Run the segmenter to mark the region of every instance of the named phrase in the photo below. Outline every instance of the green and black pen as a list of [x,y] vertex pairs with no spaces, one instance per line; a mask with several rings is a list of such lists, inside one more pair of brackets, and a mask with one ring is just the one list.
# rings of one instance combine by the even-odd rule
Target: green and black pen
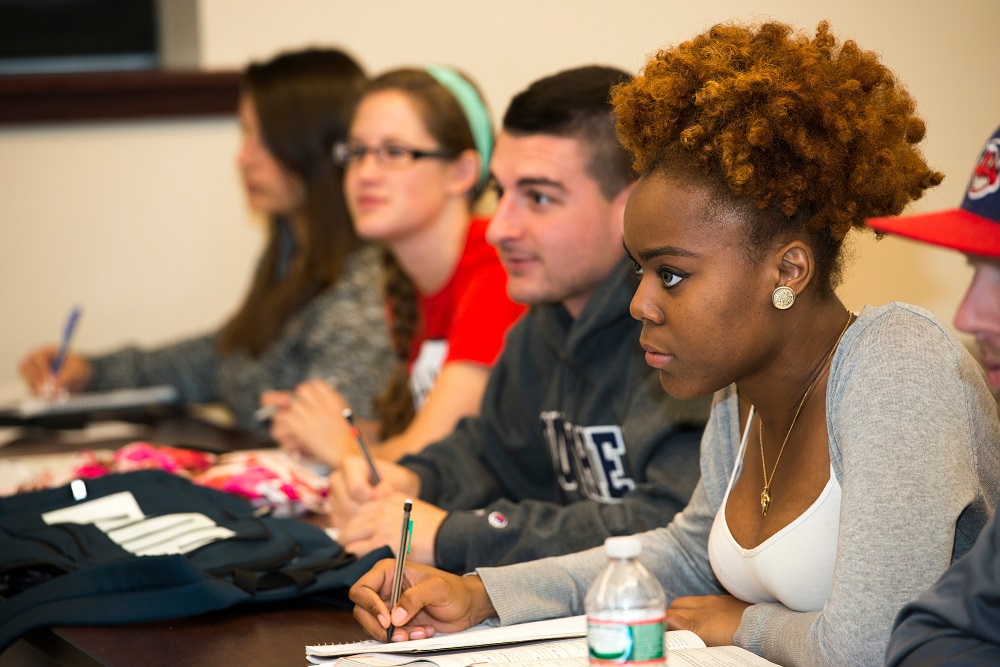
[[412,521],[410,517],[412,506],[412,500],[408,499],[404,502],[403,518],[400,543],[396,556],[394,576],[391,599],[391,603],[389,607],[390,621],[387,631],[387,642],[391,642],[394,626],[391,621],[391,615],[398,602],[400,596],[406,555],[409,551],[412,537]]

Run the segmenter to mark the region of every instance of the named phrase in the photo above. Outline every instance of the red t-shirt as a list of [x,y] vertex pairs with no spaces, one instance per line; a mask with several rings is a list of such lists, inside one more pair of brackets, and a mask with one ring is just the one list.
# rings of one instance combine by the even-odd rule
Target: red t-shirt
[[437,293],[430,295],[418,294],[418,306],[421,317],[421,323],[410,349],[411,388],[416,402],[420,405],[444,364],[454,361],[467,361],[491,366],[501,353],[506,331],[527,308],[510,300],[506,291],[506,274],[495,251],[485,240],[486,219],[473,218],[462,254],[451,278]]

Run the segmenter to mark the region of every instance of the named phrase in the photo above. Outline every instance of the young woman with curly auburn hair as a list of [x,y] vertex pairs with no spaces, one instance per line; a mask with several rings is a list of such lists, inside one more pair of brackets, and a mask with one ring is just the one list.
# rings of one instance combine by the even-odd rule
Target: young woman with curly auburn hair
[[[993,401],[975,361],[944,324],[924,310],[898,302],[851,314],[833,292],[843,237],[871,216],[892,214],[942,180],[915,148],[925,133],[912,99],[876,55],[849,41],[839,45],[824,22],[811,39],[780,23],[718,26],[690,41],[659,52],[636,79],[615,90],[619,135],[642,175],[625,210],[625,240],[639,279],[630,312],[642,322],[641,343],[666,392],[682,399],[714,393],[714,407],[702,442],[701,481],[688,507],[668,526],[642,534],[642,560],[663,585],[668,597],[667,626],[693,630],[710,645],[737,644],[781,665],[881,665],[894,615],[969,548],[1000,496],[1000,430]],[[504,624],[582,612],[583,594],[607,560],[601,549],[479,572],[479,576],[455,578],[414,566],[393,619],[397,637],[416,637],[497,616]],[[378,566],[355,586],[356,615],[375,637],[389,621],[383,597],[392,566]]]

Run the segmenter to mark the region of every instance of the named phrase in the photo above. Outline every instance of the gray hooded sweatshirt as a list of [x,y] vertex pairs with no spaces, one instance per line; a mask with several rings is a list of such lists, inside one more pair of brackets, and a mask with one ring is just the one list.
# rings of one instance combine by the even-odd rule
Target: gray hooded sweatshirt
[[400,462],[420,475],[422,499],[450,511],[436,538],[435,559],[439,568],[462,573],[482,565],[500,565],[573,552],[603,543],[607,536],[639,532],[665,524],[686,505],[699,478],[698,447],[711,400],[680,401],[665,395],[638,342],[640,324],[629,315],[629,303],[636,287],[630,264],[624,260],[603,282],[575,321],[560,304],[534,307],[509,331],[504,351],[492,370],[479,417],[464,419],[449,437]]

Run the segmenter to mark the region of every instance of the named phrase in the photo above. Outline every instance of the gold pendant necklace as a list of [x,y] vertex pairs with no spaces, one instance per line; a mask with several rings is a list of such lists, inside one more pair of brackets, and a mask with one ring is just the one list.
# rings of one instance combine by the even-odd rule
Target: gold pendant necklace
[[[771,500],[769,489],[782,454],[801,410],[812,389],[822,373],[820,372],[808,386],[799,403],[779,451],[770,475],[768,476],[764,459],[764,450],[762,434],[762,420],[758,413],[758,432],[764,484],[760,497],[762,516],[766,516]],[[823,366],[829,363],[835,351],[852,320],[852,315],[849,310],[847,321],[842,331],[824,361]]]

